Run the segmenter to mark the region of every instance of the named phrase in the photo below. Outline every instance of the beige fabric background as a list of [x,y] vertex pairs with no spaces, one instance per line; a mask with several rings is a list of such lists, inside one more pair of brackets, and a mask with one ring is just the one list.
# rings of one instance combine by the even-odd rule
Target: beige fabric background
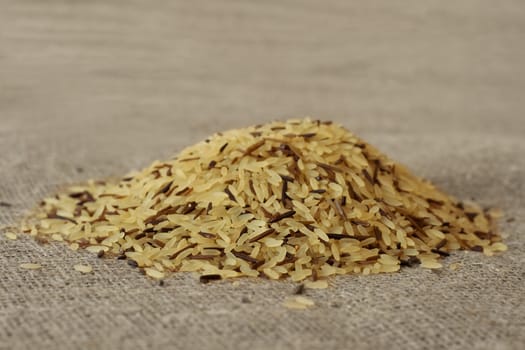
[[[84,1],[0,1],[0,201],[13,204],[0,206],[0,225],[15,225],[17,217],[60,184],[119,174],[168,156],[213,132],[286,117],[308,115],[338,121],[461,199],[475,197],[482,205],[501,206],[514,221],[503,223],[510,252],[492,259],[473,252],[455,254],[445,262],[462,262],[459,271],[408,269],[399,274],[364,277],[337,277],[329,290],[306,292],[318,305],[307,311],[289,311],[280,305],[295,287],[288,282],[241,280],[237,288],[228,282],[202,285],[191,276],[176,275],[162,288],[120,261],[98,259],[86,253],[75,253],[61,245],[40,246],[29,239],[10,241],[0,237],[0,349],[344,349],[522,349],[525,342],[524,196],[525,160],[525,1],[431,1],[202,1]],[[93,264],[94,274],[82,276],[71,267],[78,261]],[[17,265],[33,261],[45,266],[41,271],[22,271]]]

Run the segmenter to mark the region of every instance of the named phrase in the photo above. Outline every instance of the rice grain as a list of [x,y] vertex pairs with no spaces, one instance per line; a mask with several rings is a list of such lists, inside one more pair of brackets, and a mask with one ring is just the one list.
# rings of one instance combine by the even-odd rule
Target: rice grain
[[35,263],[23,263],[18,266],[23,269],[32,270],[40,269],[43,267],[39,264]]
[[293,296],[295,297],[290,297],[285,300],[283,304],[286,308],[293,309],[303,310],[311,307],[315,305],[314,301],[306,297],[302,296]]
[[[172,159],[154,162],[151,166],[113,181],[89,181],[83,185],[72,186],[43,202],[22,224],[24,230],[41,242],[64,241],[74,250],[86,249],[103,257],[126,259],[150,277],[160,280],[177,271],[199,272],[203,283],[224,278],[247,276],[274,279],[288,278],[299,282],[309,278],[307,288],[324,288],[328,287],[327,277],[342,274],[372,274],[396,272],[403,266],[419,266],[434,269],[443,267],[440,261],[452,251],[460,249],[479,251],[491,256],[507,249],[497,228],[497,220],[503,215],[499,209],[484,210],[474,203],[461,202],[439,190],[429,182],[418,177],[342,127],[334,124],[302,119],[222,132],[185,149]],[[300,308],[312,306],[309,301],[295,298],[285,303]],[[85,273],[93,271],[90,265],[75,265],[75,270]],[[8,239],[16,239],[16,235],[6,234]]]
[[5,235],[6,238],[11,240],[15,240],[17,239],[17,235],[14,233],[10,232],[6,232]]
[[92,268],[90,265],[76,264],[75,266],[74,264],[74,269],[79,272],[86,274],[91,273],[93,269]]

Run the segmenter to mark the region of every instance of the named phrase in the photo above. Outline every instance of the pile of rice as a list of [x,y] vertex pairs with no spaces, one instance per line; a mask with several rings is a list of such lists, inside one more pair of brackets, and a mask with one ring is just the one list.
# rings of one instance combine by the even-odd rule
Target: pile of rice
[[340,126],[331,123],[305,119],[273,123],[220,133],[184,150],[173,159],[155,162],[147,168],[116,181],[91,181],[81,186],[74,186],[51,198],[46,198],[22,229],[41,241],[66,241],[72,249],[84,248],[99,255],[128,259],[130,264],[140,268],[150,277],[161,279],[174,270],[199,272],[203,281],[244,276],[263,276],[271,279],[290,278],[294,281],[309,279],[318,282],[337,274],[373,274],[398,271],[403,266],[420,265],[427,268],[441,268],[440,259],[451,251],[462,249],[483,252],[488,255],[506,250],[496,227],[497,210],[484,210],[475,204],[460,202],[438,190],[430,183],[413,175],[404,167],[394,162]]

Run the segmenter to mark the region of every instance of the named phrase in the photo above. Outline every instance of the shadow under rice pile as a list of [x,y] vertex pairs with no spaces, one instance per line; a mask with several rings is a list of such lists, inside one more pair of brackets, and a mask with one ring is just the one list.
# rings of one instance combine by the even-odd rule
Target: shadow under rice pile
[[72,249],[84,248],[103,257],[126,259],[151,277],[161,279],[175,271],[199,271],[202,281],[245,276],[279,279],[289,277],[294,281],[309,279],[312,286],[325,287],[327,277],[339,274],[373,274],[398,271],[401,266],[421,265],[426,268],[440,268],[442,258],[452,251],[461,249],[482,252],[489,255],[506,250],[497,229],[498,210],[484,210],[475,204],[460,202],[437,189],[429,182],[419,178],[340,126],[331,123],[304,119],[279,122],[220,133],[184,150],[173,159],[155,162],[147,168],[116,181],[91,181],[84,185],[73,186],[53,197],[44,200],[39,208],[23,223],[23,230],[40,240],[66,241]]

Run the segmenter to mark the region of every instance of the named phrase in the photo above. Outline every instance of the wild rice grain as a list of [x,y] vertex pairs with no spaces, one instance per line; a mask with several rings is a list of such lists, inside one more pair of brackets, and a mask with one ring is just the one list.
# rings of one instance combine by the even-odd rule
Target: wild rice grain
[[470,249],[473,251],[478,252],[483,252],[483,247],[478,245],[474,246]]
[[294,292],[295,295],[300,295],[304,293],[305,285],[301,283],[301,284],[298,285]]
[[200,282],[205,284],[211,282],[209,281],[214,281],[221,280],[221,275],[217,274],[211,274],[209,275],[202,275],[200,278]]
[[295,215],[296,213],[296,211],[292,210],[281,214],[278,214],[270,219],[269,222],[270,223],[274,223],[284,219],[289,218]]
[[275,229],[271,228],[267,230],[256,236],[251,239],[250,239],[249,243],[252,243],[258,241],[263,238],[272,234],[275,233]]
[[438,254],[442,256],[446,257],[450,256],[450,253],[437,249],[431,249],[431,252]]

